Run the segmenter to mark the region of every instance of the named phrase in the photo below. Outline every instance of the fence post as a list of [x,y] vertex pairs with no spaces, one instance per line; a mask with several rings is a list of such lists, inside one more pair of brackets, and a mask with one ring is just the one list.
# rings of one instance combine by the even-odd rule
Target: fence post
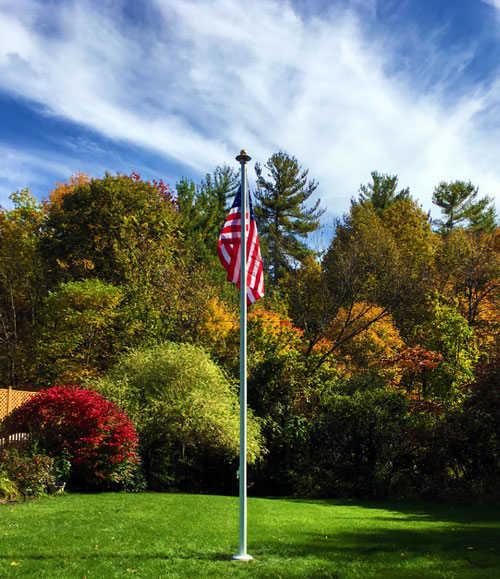
[[12,388],[9,384],[7,396],[7,415],[9,415],[11,411],[12,405]]

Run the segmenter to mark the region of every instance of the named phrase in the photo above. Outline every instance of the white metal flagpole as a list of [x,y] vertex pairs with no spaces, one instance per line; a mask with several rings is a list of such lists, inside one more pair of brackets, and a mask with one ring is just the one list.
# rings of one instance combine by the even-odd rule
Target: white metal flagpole
[[239,474],[239,553],[232,558],[236,560],[246,561],[254,559],[251,555],[247,554],[247,474],[247,343],[247,288],[246,243],[247,213],[249,209],[246,173],[246,163],[252,159],[243,149],[236,159],[241,164],[241,252],[240,256],[241,262],[240,293],[240,451]]

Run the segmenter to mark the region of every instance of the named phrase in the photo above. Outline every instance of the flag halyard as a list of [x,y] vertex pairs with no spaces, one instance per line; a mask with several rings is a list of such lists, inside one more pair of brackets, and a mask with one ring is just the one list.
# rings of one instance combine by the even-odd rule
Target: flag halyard
[[[217,251],[221,262],[228,274],[227,280],[235,284],[240,290],[241,282],[241,187],[237,193],[230,211],[220,234]],[[250,219],[246,219],[246,252],[247,304],[253,304],[264,295],[264,286],[262,264],[257,228],[251,200],[249,194],[249,207]]]

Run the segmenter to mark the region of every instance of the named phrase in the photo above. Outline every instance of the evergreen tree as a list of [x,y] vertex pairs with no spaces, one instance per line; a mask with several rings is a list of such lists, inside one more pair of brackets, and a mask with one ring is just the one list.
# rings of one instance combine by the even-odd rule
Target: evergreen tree
[[212,174],[208,173],[203,181],[197,186],[192,182],[183,178],[176,186],[181,228],[185,240],[198,259],[209,262],[213,261],[216,257],[217,243],[221,228],[227,215],[227,202],[230,197],[234,196],[239,184],[238,176],[234,169],[226,165],[216,167]]
[[440,207],[444,217],[440,220],[435,220],[435,224],[439,226],[441,232],[449,232],[455,227],[461,225],[465,225],[467,229],[474,231],[487,231],[492,232],[496,226],[496,217],[495,210],[492,204],[492,199],[487,196],[481,199],[476,200],[478,194],[478,190],[471,182],[455,181],[450,183],[442,182],[435,188],[433,196],[433,203]]
[[265,266],[272,282],[276,283],[295,260],[301,262],[312,253],[304,241],[308,234],[318,229],[319,219],[325,210],[319,207],[319,198],[310,208],[306,208],[306,202],[319,185],[316,181],[308,179],[308,170],[303,170],[295,157],[281,151],[270,157],[264,167],[268,171],[267,179],[263,174],[263,169],[257,162],[255,169],[257,176],[257,184],[255,213],[258,220],[261,244]]
[[385,174],[381,174],[374,170],[371,174],[373,183],[369,183],[366,185],[361,185],[359,189],[359,196],[358,201],[352,198],[351,203],[354,205],[358,203],[363,205],[367,202],[371,202],[376,213],[380,216],[388,208],[399,201],[408,200],[410,197],[409,188],[402,189],[397,193],[398,177]]

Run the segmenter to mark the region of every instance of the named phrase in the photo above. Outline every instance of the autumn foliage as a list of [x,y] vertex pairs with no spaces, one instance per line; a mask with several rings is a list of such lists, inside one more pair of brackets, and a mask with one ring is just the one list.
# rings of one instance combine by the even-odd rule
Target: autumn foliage
[[[294,158],[281,151],[262,168],[257,164],[257,193],[254,197],[267,295],[247,311],[248,407],[255,433],[249,483],[253,493],[265,495],[443,497],[450,499],[500,497],[500,442],[498,376],[500,353],[500,228],[488,200],[474,201],[476,190],[465,183],[439,185],[434,196],[443,216],[441,229],[407,189],[398,189],[398,177],[372,172],[372,183],[362,185],[347,214],[335,222],[331,240],[317,238],[318,201],[306,210],[303,203],[316,188]],[[237,384],[240,371],[239,296],[219,262],[216,251],[219,232],[240,180],[231,167],[218,167],[199,184],[183,179],[172,189],[161,180],[145,181],[137,174],[90,178],[80,172],[57,186],[41,204],[26,189],[11,195],[12,209],[0,209],[0,385],[37,390],[59,384],[79,383],[93,388],[125,410],[139,433],[143,476],[152,489],[233,493],[236,489],[238,435]],[[129,421],[116,407],[89,390],[64,387],[43,392],[8,421],[12,432],[29,431],[41,451],[58,460],[71,458],[73,481],[84,487],[125,483],[135,470],[137,438]]]
[[71,463],[71,481],[78,487],[95,487],[108,486],[113,483],[124,486],[131,480],[139,461],[137,453],[138,438],[134,427],[125,414],[113,403],[107,400],[95,391],[74,386],[57,386],[40,392],[13,412],[4,423],[4,431],[8,433],[25,432],[30,434],[32,442],[35,442],[51,456],[58,458],[67,456]]

